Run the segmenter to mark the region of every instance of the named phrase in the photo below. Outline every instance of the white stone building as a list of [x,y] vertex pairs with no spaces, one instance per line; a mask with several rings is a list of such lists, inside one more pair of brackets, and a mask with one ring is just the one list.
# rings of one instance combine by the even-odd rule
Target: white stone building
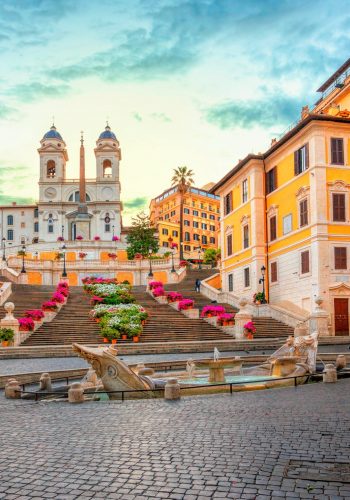
[[[78,236],[75,223],[79,200],[79,187],[80,179],[72,179],[67,177],[67,171],[68,153],[65,142],[60,134],[53,125],[40,141],[40,147],[38,151],[40,159],[39,192],[38,205],[20,205],[0,206],[1,235],[2,246],[16,247],[22,244],[43,243],[51,243],[56,242],[59,236],[63,236],[66,241],[73,240]],[[86,199],[90,221],[88,239],[92,239],[96,236],[100,237],[101,241],[111,241],[113,236],[121,236],[121,211],[119,169],[119,163],[121,159],[121,151],[119,143],[108,124],[97,140],[94,151],[96,159],[96,178],[85,179],[86,193]]]

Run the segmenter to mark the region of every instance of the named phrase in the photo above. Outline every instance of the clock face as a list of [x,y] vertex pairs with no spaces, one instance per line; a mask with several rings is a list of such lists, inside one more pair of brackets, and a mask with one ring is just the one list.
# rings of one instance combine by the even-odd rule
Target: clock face
[[57,193],[56,189],[52,187],[50,187],[46,189],[44,193],[47,198],[51,199],[55,197]]

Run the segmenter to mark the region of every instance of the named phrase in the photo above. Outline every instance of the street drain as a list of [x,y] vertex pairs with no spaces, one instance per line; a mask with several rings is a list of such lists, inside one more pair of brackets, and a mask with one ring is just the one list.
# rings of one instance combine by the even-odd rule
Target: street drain
[[350,483],[350,464],[347,463],[303,461],[295,460],[290,460],[285,469],[284,476],[293,479],[298,479],[316,481]]

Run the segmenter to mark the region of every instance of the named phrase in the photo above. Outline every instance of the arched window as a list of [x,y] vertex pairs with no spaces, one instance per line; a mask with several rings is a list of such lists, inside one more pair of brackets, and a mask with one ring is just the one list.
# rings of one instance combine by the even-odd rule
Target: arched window
[[111,177],[112,175],[112,165],[110,160],[107,159],[103,161],[103,177]]
[[56,165],[54,160],[49,160],[47,163],[47,177],[50,178],[54,178],[56,173]]
[[[76,191],[70,195],[68,201],[75,202],[79,202],[79,191]],[[91,201],[90,197],[86,192],[86,200],[87,202]]]

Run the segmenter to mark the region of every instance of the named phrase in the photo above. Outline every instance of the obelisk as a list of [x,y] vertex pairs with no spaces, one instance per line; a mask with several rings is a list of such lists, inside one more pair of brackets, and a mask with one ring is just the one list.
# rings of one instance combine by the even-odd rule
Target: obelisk
[[88,212],[88,208],[86,202],[86,191],[85,168],[85,152],[84,145],[83,132],[81,132],[80,159],[80,166],[79,189],[79,201],[77,215],[75,220],[76,230],[76,236],[82,236],[84,240],[90,240],[90,219],[91,217]]

